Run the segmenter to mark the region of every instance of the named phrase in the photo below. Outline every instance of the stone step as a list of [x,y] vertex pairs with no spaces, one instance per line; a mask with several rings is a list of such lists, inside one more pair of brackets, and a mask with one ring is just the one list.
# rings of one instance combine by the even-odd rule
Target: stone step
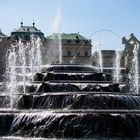
[[87,83],[53,83],[47,82],[45,83],[46,82],[42,83],[36,92],[42,92],[40,93],[49,92],[74,92],[78,91],[77,92],[81,91],[82,93],[82,91],[89,92],[89,91],[92,92],[96,91],[101,92],[120,92],[125,93],[129,92],[130,88],[128,85],[121,84],[107,83],[89,83],[91,84]]
[[106,113],[102,114],[98,113],[75,113],[63,113],[59,112],[55,113],[43,112],[38,112],[34,113],[22,113],[18,114],[15,116],[11,126],[9,134],[13,136],[30,137],[34,137],[55,138],[70,138],[72,139],[77,138],[81,139],[86,138],[94,138],[98,136],[103,136],[107,138],[118,137],[133,139],[134,138],[140,136],[140,115],[138,114],[110,114]]
[[[112,81],[113,79],[112,75],[103,73],[77,73],[79,74],[75,73],[57,73],[51,72],[53,73],[47,73],[43,79],[44,81],[57,80],[67,80],[76,81],[74,80],[78,81],[76,80],[81,81]],[[36,79],[35,77],[35,81],[39,79],[41,79],[37,77]]]
[[108,137],[108,133],[110,138],[114,137],[132,138],[140,136],[140,111],[138,110],[49,110],[51,111],[37,110],[0,110],[0,136],[10,136],[29,137],[60,138],[86,138],[88,137],[93,138],[97,136],[101,136]]
[[17,107],[20,109],[31,109],[29,108],[36,109],[65,109],[69,110],[74,109],[85,109],[85,111],[88,109],[95,109],[102,110],[102,109],[109,110],[107,109],[115,110],[119,109],[121,110],[128,109],[130,110],[135,109],[139,110],[140,108],[140,96],[138,95],[127,94],[113,93],[105,92],[101,93],[95,92],[76,92],[70,93],[72,92],[69,92],[65,93],[49,93],[37,94],[19,95],[18,99],[18,103]]
[[80,72],[78,71],[83,72],[98,72],[99,71],[97,67],[92,66],[88,65],[81,65],[75,64],[77,65],[73,64],[51,64],[53,65],[48,65],[42,66],[42,72],[46,72],[44,73],[52,71],[57,72]]

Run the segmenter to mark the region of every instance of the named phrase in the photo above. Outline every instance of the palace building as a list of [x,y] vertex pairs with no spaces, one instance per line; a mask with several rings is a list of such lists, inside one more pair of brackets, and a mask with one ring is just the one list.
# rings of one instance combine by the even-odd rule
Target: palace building
[[[47,49],[52,51],[49,51],[49,55],[53,54],[58,54],[59,56],[60,51],[58,45],[59,47],[59,43],[61,43],[62,49],[62,63],[66,63],[67,64],[71,63],[84,64],[88,64],[90,63],[91,53],[92,44],[91,46],[91,40],[84,37],[78,33],[65,33],[59,34],[55,33],[47,37]],[[61,42],[58,40],[61,39]],[[51,57],[50,55],[49,59]],[[55,59],[54,62],[55,64]],[[57,57],[59,57],[58,55]]]
[[[61,33],[63,34],[54,33],[45,37],[43,32],[42,32],[38,29],[35,27],[35,23],[33,22],[32,26],[24,26],[22,21],[20,27],[13,31],[12,31],[10,36],[8,36],[4,35],[0,30],[0,58],[1,56],[0,63],[0,75],[3,75],[6,67],[6,56],[7,48],[9,48],[11,43],[12,43],[20,38],[24,41],[25,41],[29,42],[31,38],[32,35],[40,37],[42,41],[41,49],[42,63],[43,65],[56,63],[71,64],[69,63],[78,64],[88,64],[92,63],[93,65],[97,66],[98,58],[99,57],[97,53],[92,54],[92,47],[94,50],[94,46],[92,46],[91,39],[89,39],[78,33]],[[113,67],[114,65],[115,54],[115,50],[102,50],[101,53],[102,53],[103,67]],[[124,55],[121,59],[121,67],[127,66],[126,65],[126,59]],[[60,60],[60,56],[61,58],[61,63]]]
[[31,35],[35,35],[41,38],[42,39],[44,39],[44,33],[43,33],[38,29],[35,27],[35,25],[34,21],[32,26],[23,26],[23,22],[21,22],[21,27],[17,29],[12,32],[11,33],[11,38],[15,40],[18,40],[20,38],[23,40],[27,41],[31,41],[30,40]]

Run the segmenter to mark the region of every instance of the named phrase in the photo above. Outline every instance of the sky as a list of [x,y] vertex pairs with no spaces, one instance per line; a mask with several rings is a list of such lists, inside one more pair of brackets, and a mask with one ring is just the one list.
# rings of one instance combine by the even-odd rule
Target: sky
[[92,40],[93,45],[99,41],[102,49],[119,49],[123,47],[121,39],[124,35],[128,38],[132,32],[139,40],[140,36],[140,0],[0,0],[0,28],[2,32],[8,35],[15,29],[19,28],[21,20],[23,21],[23,25],[32,26],[33,18],[35,22],[35,26],[43,32],[47,36],[53,32],[54,28],[54,24],[59,13],[59,19],[56,21],[59,22],[60,28],[61,33],[79,33],[87,38]]

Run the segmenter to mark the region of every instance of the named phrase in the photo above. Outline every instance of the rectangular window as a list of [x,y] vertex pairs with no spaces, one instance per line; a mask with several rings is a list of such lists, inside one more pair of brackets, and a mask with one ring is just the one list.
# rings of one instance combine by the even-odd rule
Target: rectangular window
[[88,51],[85,51],[84,54],[86,56],[88,56]]
[[71,51],[68,51],[67,54],[67,56],[71,56]]

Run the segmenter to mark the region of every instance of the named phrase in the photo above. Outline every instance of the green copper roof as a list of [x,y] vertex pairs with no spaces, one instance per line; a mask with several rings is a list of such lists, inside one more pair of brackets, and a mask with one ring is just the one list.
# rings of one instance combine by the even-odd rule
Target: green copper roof
[[39,33],[43,33],[35,27],[33,26],[21,26],[21,27],[11,33],[20,32],[18,33],[23,32],[21,33],[26,32]]
[[[78,33],[72,33],[68,34],[64,33],[63,34],[59,34],[61,35],[61,39],[68,40],[89,40]],[[58,38],[59,33],[58,35],[58,33],[54,33],[52,34],[46,38],[50,39],[53,39]]]
[[31,35],[33,34],[39,36],[41,38],[45,37],[44,36],[44,34],[34,26],[34,23],[33,26],[23,26],[21,23],[21,27],[16,30],[12,32],[11,31],[11,36],[12,36],[16,39],[20,38],[19,37],[26,40],[30,40]]

